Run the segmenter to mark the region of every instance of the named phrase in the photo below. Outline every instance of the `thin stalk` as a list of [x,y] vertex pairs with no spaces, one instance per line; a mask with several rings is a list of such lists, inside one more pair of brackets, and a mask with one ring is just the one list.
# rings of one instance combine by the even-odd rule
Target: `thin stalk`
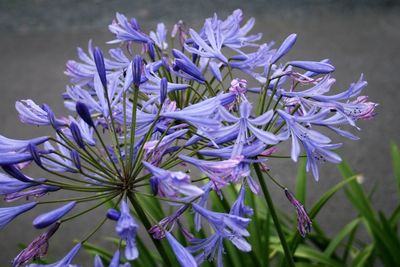
[[173,266],[170,261],[168,255],[163,246],[159,240],[154,239],[148,231],[152,226],[149,220],[141,206],[139,204],[137,199],[134,194],[130,193],[127,194],[129,195],[127,195],[137,214],[140,217],[141,221],[145,227],[148,234],[150,238],[153,242],[156,248],[164,262],[163,262],[162,266]]
[[139,88],[136,86],[134,86],[134,91],[133,102],[131,122],[130,141],[130,145],[128,161],[126,165],[128,166],[127,171],[127,173],[131,173],[132,168],[133,152],[134,154],[135,139],[136,119],[137,104],[138,100]]
[[71,216],[64,219],[60,221],[62,223],[71,220],[89,212],[99,207],[105,203],[111,200],[117,196],[119,194],[117,193],[118,194],[113,194],[112,196],[101,202],[83,211]]
[[95,200],[113,194],[111,192],[98,195],[97,195],[85,197],[81,197],[71,198],[60,199],[47,201],[41,201],[36,204],[49,204],[58,203],[75,201],[78,202],[85,202]]
[[267,203],[269,211],[274,222],[275,227],[277,231],[282,247],[284,251],[286,261],[287,261],[289,266],[291,267],[295,267],[295,264],[291,253],[283,232],[272,200],[269,191],[265,182],[260,168],[258,164],[253,164],[254,169],[258,178],[265,200]]

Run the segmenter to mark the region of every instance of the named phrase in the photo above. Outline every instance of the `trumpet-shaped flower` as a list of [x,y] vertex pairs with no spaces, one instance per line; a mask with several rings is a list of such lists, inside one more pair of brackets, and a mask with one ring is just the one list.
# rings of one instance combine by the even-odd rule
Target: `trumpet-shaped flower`
[[36,206],[38,202],[33,202],[21,205],[12,207],[0,208],[0,229],[2,229],[10,222],[15,218],[21,214],[30,210]]
[[196,186],[191,184],[190,180],[190,176],[180,171],[175,172],[171,171],[164,170],[160,168],[154,166],[146,162],[143,162],[144,166],[153,174],[152,178],[150,180],[154,193],[163,197],[168,197],[173,199],[177,198],[179,194],[191,197],[196,197],[204,193],[201,189]]
[[126,259],[133,260],[137,258],[139,254],[136,244],[136,238],[138,226],[131,214],[127,203],[121,200],[120,209],[121,214],[119,218],[115,229],[120,238],[126,241],[125,254]]

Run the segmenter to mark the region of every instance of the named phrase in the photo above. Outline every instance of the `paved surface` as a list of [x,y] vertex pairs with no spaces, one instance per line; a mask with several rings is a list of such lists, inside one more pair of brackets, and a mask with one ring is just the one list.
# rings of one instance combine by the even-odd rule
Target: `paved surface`
[[[290,57],[300,59],[312,59],[331,58],[336,67],[337,88],[346,88],[349,83],[358,79],[360,72],[364,72],[369,85],[365,93],[374,101],[380,103],[376,120],[359,124],[363,129],[359,134],[362,140],[355,142],[346,142],[341,152],[357,172],[364,173],[366,187],[371,188],[376,184],[378,189],[374,196],[374,204],[378,208],[388,212],[398,200],[391,173],[389,154],[389,141],[399,142],[400,124],[398,117],[400,113],[400,80],[399,76],[400,62],[398,50],[400,46],[400,8],[391,1],[382,1],[376,4],[371,1],[355,1],[351,6],[343,2],[327,1],[325,6],[316,1],[290,1],[283,5],[277,1],[267,5],[262,0],[245,5],[238,1],[158,1],[154,3],[147,1],[69,1],[65,0],[55,1],[45,0],[23,1],[2,0],[0,4],[0,111],[1,117],[0,134],[22,138],[40,134],[45,130],[21,126],[18,122],[14,106],[15,100],[31,98],[38,102],[50,104],[59,115],[63,112],[61,96],[68,79],[63,75],[65,61],[75,57],[75,46],[85,47],[88,39],[93,39],[99,46],[113,37],[105,30],[116,11],[137,17],[145,29],[150,30],[158,21],[164,21],[170,26],[181,17],[190,25],[199,26],[202,19],[215,11],[224,16],[237,7],[243,8],[248,16],[257,17],[256,31],[264,32],[264,40],[282,41],[288,34],[295,32],[299,34],[299,39]],[[31,228],[32,213],[17,219],[0,233],[0,265],[4,267],[17,252],[16,245],[21,242],[27,243],[39,233]],[[71,238],[83,236],[90,229],[93,218],[103,216],[103,210],[93,214],[61,229],[51,244],[51,255],[62,256],[71,246]],[[337,232],[354,213],[342,194],[338,194],[328,207],[321,212],[318,219],[330,233]],[[312,203],[326,190],[341,179],[335,168],[327,164],[322,169],[321,180],[318,184],[310,179],[308,186],[309,198],[307,203]],[[271,161],[271,167],[286,184],[293,185],[296,165],[289,161]],[[281,191],[274,190],[274,199],[279,203],[284,203]],[[100,235],[106,233],[113,235],[113,224],[108,224]],[[82,252],[80,258],[87,258]],[[87,261],[83,266],[91,266]],[[104,243],[100,236],[97,240]]]

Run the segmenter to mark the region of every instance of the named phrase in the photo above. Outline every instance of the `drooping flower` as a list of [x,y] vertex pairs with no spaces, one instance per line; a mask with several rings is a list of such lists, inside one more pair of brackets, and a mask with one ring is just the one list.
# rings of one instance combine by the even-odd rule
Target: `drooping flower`
[[234,116],[230,113],[222,106],[219,109],[219,113],[222,119],[233,124],[216,130],[211,135],[218,138],[231,135],[236,135],[236,140],[234,148],[232,152],[232,157],[240,155],[245,144],[250,136],[247,135],[248,131],[252,133],[256,138],[265,144],[277,144],[279,141],[277,137],[273,134],[267,131],[257,128],[257,126],[266,126],[271,119],[273,115],[273,111],[271,110],[258,117],[254,119],[250,118],[252,106],[248,101],[243,101],[240,105],[240,118]]
[[15,257],[12,263],[13,267],[17,267],[31,260],[37,259],[46,255],[47,253],[48,248],[49,244],[48,242],[49,240],[59,228],[60,224],[56,223],[50,229],[39,236],[35,239],[24,249]]
[[115,229],[120,238],[126,241],[125,254],[126,259],[133,260],[137,258],[139,254],[136,244],[136,237],[138,226],[131,214],[127,203],[121,200],[120,209],[121,214],[119,218]]
[[[300,154],[300,141],[303,145],[307,156],[307,163],[306,167],[307,171],[311,169],[316,180],[319,180],[319,173],[317,164],[319,160],[327,160],[333,163],[337,163],[341,162],[341,158],[335,153],[330,150],[336,149],[342,145],[340,144],[331,144],[331,139],[315,130],[309,129],[299,123],[302,122],[307,121],[307,117],[295,117],[281,110],[278,110],[278,114],[287,122],[287,128],[284,135],[287,140],[291,135],[292,142],[291,157],[293,161],[297,161]],[[317,116],[321,116],[319,113]]]
[[231,214],[227,214],[210,211],[196,204],[193,204],[193,209],[209,222],[215,233],[209,237],[204,239],[194,239],[190,241],[195,244],[187,248],[191,253],[198,253],[195,257],[199,264],[208,259],[212,260],[217,256],[217,266],[223,267],[222,256],[223,252],[224,254],[223,241],[225,238],[232,242],[239,250],[246,252],[251,251],[251,245],[244,238],[250,235],[246,229],[250,221],[250,219]]
[[303,238],[311,231],[311,227],[312,223],[304,207],[294,196],[286,187],[284,191],[284,192],[289,201],[295,208],[296,209],[298,226],[298,230],[300,234]]

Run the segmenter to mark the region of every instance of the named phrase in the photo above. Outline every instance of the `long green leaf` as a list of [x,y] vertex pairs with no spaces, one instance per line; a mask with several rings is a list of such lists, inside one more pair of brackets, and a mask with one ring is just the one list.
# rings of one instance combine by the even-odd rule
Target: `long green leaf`
[[327,256],[331,256],[332,254],[340,244],[343,240],[345,238],[358,226],[362,219],[358,218],[349,223],[338,233],[334,239],[333,238],[326,249],[325,248],[324,254]]
[[398,146],[394,143],[392,143],[391,146],[391,155],[392,159],[393,171],[396,181],[398,192],[400,195],[400,152]]

